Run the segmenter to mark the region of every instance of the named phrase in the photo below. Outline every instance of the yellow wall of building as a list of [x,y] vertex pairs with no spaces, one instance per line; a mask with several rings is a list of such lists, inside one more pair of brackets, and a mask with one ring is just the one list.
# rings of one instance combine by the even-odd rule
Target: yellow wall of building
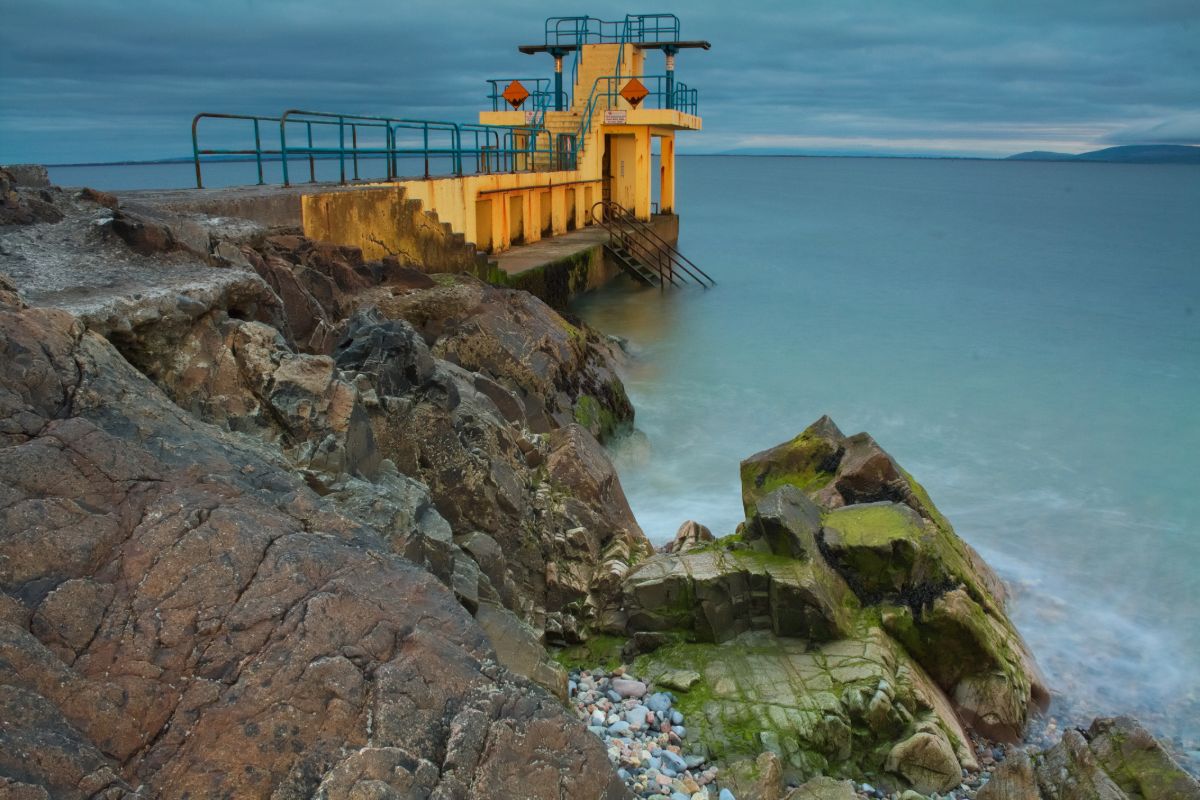
[[[304,196],[301,206],[306,235],[361,246],[368,257],[380,257],[405,246],[409,233],[397,233],[396,220],[413,215],[406,201],[420,201],[421,207],[481,249],[493,252],[505,250],[515,241],[532,242],[541,239],[547,227],[554,236],[590,223],[590,210],[603,196],[603,180],[611,177],[612,198],[642,219],[650,217],[653,180],[657,180],[663,209],[674,209],[674,131],[701,129],[700,117],[669,109],[631,109],[622,99],[616,106],[625,109],[625,124],[603,124],[603,108],[598,108],[577,160],[577,169],[568,171],[507,173],[410,180],[372,185],[383,192],[342,191]],[[592,73],[610,75],[618,45],[585,45],[579,82]],[[513,126],[526,125],[526,111],[481,112],[480,123]],[[621,73],[628,75],[644,75],[645,52],[627,44]],[[546,124],[568,130],[580,117],[569,112],[548,112]],[[659,174],[652,174],[651,143],[654,136],[662,138],[662,157]],[[605,176],[603,158],[606,137],[612,148],[610,176]]]

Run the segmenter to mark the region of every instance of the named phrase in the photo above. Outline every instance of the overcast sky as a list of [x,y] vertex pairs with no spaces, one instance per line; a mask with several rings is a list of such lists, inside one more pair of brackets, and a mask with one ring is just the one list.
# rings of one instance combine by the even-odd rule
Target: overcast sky
[[[460,0],[86,0],[0,0],[0,161],[64,162],[167,157],[190,154],[190,118],[198,111],[276,114],[288,107],[467,121],[484,105],[485,77],[551,76],[550,57],[520,55],[515,45],[540,41],[546,13],[621,18],[626,11],[673,10],[681,16],[683,39],[709,39],[713,50],[681,53],[678,78],[699,89],[705,132],[681,136],[681,152],[713,152],[752,148],[805,152],[1000,155],[1036,148],[1075,152],[1121,143],[1200,143],[1200,0],[948,0],[944,2],[845,0],[778,2],[702,0],[665,9],[657,4],[644,10],[605,2],[546,4]],[[661,54],[650,54],[647,71],[662,72]]]

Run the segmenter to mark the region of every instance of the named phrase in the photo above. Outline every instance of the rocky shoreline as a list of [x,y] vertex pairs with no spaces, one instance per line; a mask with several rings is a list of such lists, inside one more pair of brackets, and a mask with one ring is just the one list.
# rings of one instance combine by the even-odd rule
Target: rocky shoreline
[[88,190],[66,193],[33,168],[0,171],[0,797],[522,797],[746,799],[973,797],[979,800],[1200,797],[1196,782],[1132,719],[1100,720],[1032,754],[1023,739],[1050,692],[1005,610],[1006,587],[943,517],[919,483],[867,434],[844,435],[828,417],[741,465],[746,522],[722,538],[691,522],[657,552],[638,527],[602,442],[632,426],[634,412],[619,378],[624,353],[611,340],[529,296],[463,275],[430,275],[394,259],[364,261],[361,252],[244,220],[175,213]]

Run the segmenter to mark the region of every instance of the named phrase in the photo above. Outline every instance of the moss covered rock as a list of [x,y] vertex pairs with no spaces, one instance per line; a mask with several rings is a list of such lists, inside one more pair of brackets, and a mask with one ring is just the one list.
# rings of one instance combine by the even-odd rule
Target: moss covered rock
[[[965,733],[933,682],[887,635],[877,628],[817,647],[801,640],[776,637],[766,632],[749,632],[722,644],[678,643],[637,658],[633,671],[653,679],[683,670],[698,672],[702,678],[675,701],[689,722],[689,740],[701,741],[721,763],[732,763],[770,750],[779,757],[786,778],[797,782],[819,775],[861,779],[872,776],[884,777],[897,742],[903,742],[923,732],[947,744],[956,771],[961,764],[974,765]],[[890,767],[897,774],[918,769],[917,761],[929,761],[913,747],[913,758],[900,751]]]
[[851,631],[857,604],[845,582],[822,562],[802,561],[744,549],[728,550],[717,547],[674,554],[659,554],[638,565],[622,584],[629,631],[680,631],[701,642],[723,642],[749,630],[769,630],[778,635],[827,640],[843,636]]
[[1004,585],[973,549],[960,538],[921,485],[866,433],[846,437],[828,417],[823,417],[794,439],[742,462],[743,498],[752,521],[762,503],[776,504],[779,491],[800,490],[824,514],[816,546],[845,579],[865,607],[878,607],[888,626],[956,702],[968,722],[987,735],[1009,741],[1018,739],[1032,708],[1046,706],[1049,696],[1032,656],[1006,614]]
[[1139,800],[1200,800],[1200,783],[1185,771],[1155,739],[1151,734],[1130,717],[1095,719],[1087,732],[1089,748],[1109,776],[1129,797]]

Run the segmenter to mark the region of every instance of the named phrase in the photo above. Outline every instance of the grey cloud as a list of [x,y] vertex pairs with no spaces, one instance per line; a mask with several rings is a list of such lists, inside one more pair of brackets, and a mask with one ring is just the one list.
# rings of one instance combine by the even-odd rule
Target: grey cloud
[[[862,0],[741,3],[702,0],[680,9],[684,38],[709,38],[714,50],[680,54],[679,77],[699,90],[706,131],[682,138],[683,152],[713,151],[765,139],[930,142],[952,153],[1001,153],[1013,141],[1034,142],[1049,150],[1113,143],[1194,140],[1200,101],[1200,8],[1193,0],[1114,0],[945,2]],[[545,7],[509,0],[487,3],[363,0],[350,5],[313,0],[190,0],[143,2],[45,0],[7,7],[0,35],[0,161],[168,157],[189,152],[188,123],[197,110],[272,113],[294,106],[469,121],[484,103],[484,77],[551,74],[549,58],[519,55],[516,44],[540,40]],[[586,10],[611,20],[631,9],[600,2]],[[649,55],[649,69],[661,70],[661,55]]]

